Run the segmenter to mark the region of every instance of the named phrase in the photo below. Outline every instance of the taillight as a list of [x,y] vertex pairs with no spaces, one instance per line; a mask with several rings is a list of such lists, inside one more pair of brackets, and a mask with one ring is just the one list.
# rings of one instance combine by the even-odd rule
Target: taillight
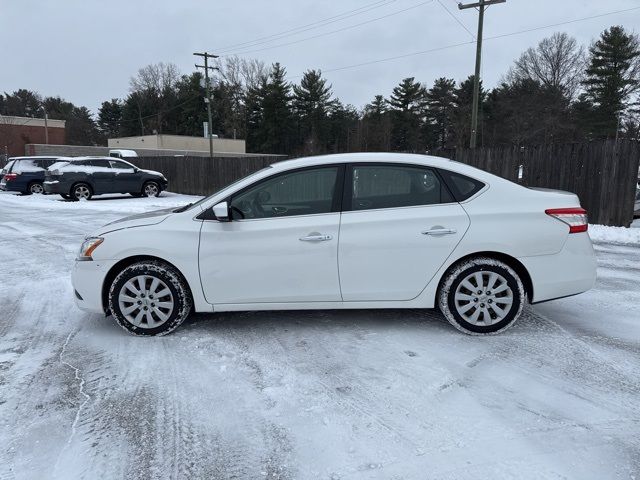
[[4,175],[4,180],[7,181],[15,180],[17,178],[18,174],[16,173],[9,173]]
[[549,209],[545,210],[545,213],[559,220],[569,226],[569,233],[575,233],[586,232],[588,228],[588,219],[586,210],[582,208],[561,208],[559,209]]

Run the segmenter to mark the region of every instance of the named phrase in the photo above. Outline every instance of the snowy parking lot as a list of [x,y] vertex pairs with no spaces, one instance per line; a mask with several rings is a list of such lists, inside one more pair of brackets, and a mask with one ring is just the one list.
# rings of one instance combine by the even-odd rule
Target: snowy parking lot
[[83,313],[75,308],[69,276],[76,252],[85,234],[105,223],[130,214],[189,203],[195,198],[167,193],[158,199],[115,196],[74,203],[52,196],[0,196],[0,479],[86,478],[285,479],[640,479],[640,229],[591,228],[599,264],[597,288],[583,295],[531,307],[514,327],[498,337],[468,337],[455,330],[438,313],[413,310],[224,313],[195,315],[171,336],[144,338],[129,336],[111,318]]

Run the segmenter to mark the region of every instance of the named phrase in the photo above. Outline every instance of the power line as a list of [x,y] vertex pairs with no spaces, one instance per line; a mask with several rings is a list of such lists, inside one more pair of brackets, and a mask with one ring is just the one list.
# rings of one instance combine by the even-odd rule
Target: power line
[[441,0],[437,0],[437,1],[442,7],[459,25],[475,40],[475,36],[458,17],[451,12],[442,2]]
[[337,33],[371,23],[400,14],[419,7],[433,2],[433,0],[427,0],[422,2],[400,10],[369,20],[330,31],[308,37],[294,41],[270,46],[258,49],[236,52],[231,54],[221,55],[223,57],[239,54],[243,55],[245,54],[258,52],[300,43],[317,38]]
[[[329,69],[321,70],[325,73],[340,71],[389,61],[441,51],[467,45],[473,45],[475,41],[457,43],[420,51],[388,57],[378,59]],[[616,14],[623,13],[640,9],[640,6],[621,10],[613,11],[591,16],[579,18],[557,23],[527,29],[488,37],[484,37],[484,41],[492,40],[531,32],[559,26],[593,19]],[[299,78],[300,76],[288,77],[289,80]]]
[[222,53],[228,53],[229,50],[236,50],[271,42],[287,36],[293,35],[318,28],[358,15],[365,13],[372,10],[386,6],[398,0],[380,0],[369,4],[365,5],[356,9],[351,10],[314,22],[274,34],[256,38],[256,39],[240,43],[231,44],[216,50]]

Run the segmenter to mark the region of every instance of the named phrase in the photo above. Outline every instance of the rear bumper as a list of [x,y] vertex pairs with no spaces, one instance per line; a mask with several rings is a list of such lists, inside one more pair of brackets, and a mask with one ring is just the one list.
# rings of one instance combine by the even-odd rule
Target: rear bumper
[[597,265],[594,251],[589,235],[585,233],[570,234],[562,250],[558,254],[518,258],[530,274],[533,286],[533,298],[529,301],[536,303],[578,294],[591,289],[595,285]]
[[7,183],[0,183],[0,190],[5,191],[21,192],[25,192],[27,189],[27,185],[23,185],[17,182],[11,181]]
[[75,261],[72,273],[72,283],[74,290],[74,297],[76,305],[82,310],[94,313],[104,313],[107,309],[107,305],[103,305],[102,294],[102,288],[107,274],[116,261]]

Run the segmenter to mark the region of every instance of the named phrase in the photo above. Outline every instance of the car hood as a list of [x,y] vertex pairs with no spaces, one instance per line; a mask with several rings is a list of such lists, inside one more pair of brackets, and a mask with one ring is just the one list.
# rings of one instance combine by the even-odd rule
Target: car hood
[[150,170],[144,169],[140,169],[140,171],[145,173],[157,176],[164,177],[164,176],[161,172]]
[[99,229],[100,235],[114,231],[129,228],[153,225],[160,223],[170,216],[176,208],[174,207],[170,208],[164,209],[138,214],[137,214],[122,218],[106,224]]

